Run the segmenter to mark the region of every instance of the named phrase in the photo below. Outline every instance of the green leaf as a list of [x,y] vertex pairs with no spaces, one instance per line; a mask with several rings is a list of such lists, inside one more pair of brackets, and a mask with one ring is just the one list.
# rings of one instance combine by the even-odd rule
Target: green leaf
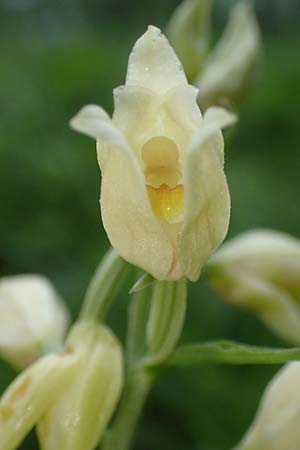
[[203,364],[235,364],[239,365],[250,364],[281,364],[289,361],[300,360],[300,348],[278,349],[246,345],[230,341],[215,341],[217,342],[198,343],[190,344],[179,347],[170,355],[163,365],[165,367],[186,367]]

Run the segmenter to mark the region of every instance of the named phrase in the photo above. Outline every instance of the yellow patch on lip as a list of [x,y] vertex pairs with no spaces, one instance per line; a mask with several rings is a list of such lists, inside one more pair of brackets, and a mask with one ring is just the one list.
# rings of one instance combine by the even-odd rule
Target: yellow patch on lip
[[183,212],[184,202],[184,186],[180,184],[173,188],[170,188],[167,184],[163,184],[158,188],[148,185],[147,184],[147,189],[151,205],[154,213],[159,217],[165,220],[170,223],[176,223],[181,221]]

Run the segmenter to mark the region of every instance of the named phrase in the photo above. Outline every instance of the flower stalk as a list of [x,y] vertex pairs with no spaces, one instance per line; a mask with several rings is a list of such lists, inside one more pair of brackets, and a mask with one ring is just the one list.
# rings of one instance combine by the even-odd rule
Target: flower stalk
[[83,303],[82,309],[79,318],[80,321],[93,320],[104,321],[113,301],[130,271],[130,266],[117,254],[115,250],[111,248],[101,261],[91,281],[86,293]]
[[128,450],[131,445],[135,429],[149,392],[155,380],[154,366],[159,366],[175,347],[180,336],[185,317],[186,303],[186,283],[184,279],[176,282],[168,282],[156,281],[152,290],[149,286],[133,295],[129,311],[127,342],[127,377],[120,405],[111,428],[106,432],[100,450]]
[[120,406],[112,427],[105,434],[100,450],[126,450],[130,449],[135,429],[144,405],[148,394],[155,379],[149,370],[138,369],[128,374],[127,382],[123,394]]

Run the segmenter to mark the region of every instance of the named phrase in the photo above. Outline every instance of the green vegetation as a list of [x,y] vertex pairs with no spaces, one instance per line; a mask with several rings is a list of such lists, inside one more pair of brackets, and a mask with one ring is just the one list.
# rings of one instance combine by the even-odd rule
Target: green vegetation
[[[109,1],[103,3],[109,23],[96,25],[93,13],[97,2],[91,2],[81,17],[79,8],[73,18],[71,4],[60,14],[59,4],[52,8],[59,18],[50,10],[23,13],[1,12],[0,52],[1,56],[0,93],[0,276],[19,273],[44,273],[51,279],[68,304],[74,317],[77,312],[89,278],[108,245],[101,223],[98,203],[99,191],[99,172],[93,143],[68,129],[68,121],[81,105],[91,102],[100,104],[112,111],[112,89],[124,81],[128,53],[136,37],[150,20],[162,26],[172,9],[169,1],[161,16],[159,10],[148,19],[146,6],[141,19],[135,14],[126,27],[109,7]],[[243,106],[235,135],[228,136],[226,152],[226,169],[232,197],[232,214],[230,236],[251,228],[266,227],[285,231],[300,238],[299,180],[300,162],[299,99],[297,95],[300,76],[300,38],[292,26],[266,29],[264,58],[257,82]],[[278,366],[201,366],[194,369],[167,371],[152,392],[136,441],[135,450],[226,450],[236,444],[250,423],[264,387]],[[224,304],[201,281],[190,286],[187,322],[182,341],[187,342],[218,339],[235,340],[252,345],[285,346],[251,315]],[[126,295],[115,308],[110,319],[119,334],[124,333]],[[13,375],[12,370],[3,363],[0,368],[0,392],[4,389]],[[22,450],[37,450],[32,434],[22,446]]]

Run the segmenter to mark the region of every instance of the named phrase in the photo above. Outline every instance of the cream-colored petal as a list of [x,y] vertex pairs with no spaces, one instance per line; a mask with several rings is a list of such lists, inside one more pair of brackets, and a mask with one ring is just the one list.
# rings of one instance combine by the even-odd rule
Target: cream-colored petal
[[19,446],[26,435],[36,423],[49,406],[72,379],[77,370],[78,360],[76,356],[67,354],[52,354],[44,357],[20,374],[6,390],[0,400],[0,446],[1,450],[14,450]]
[[5,277],[0,279],[0,354],[3,357],[17,368],[24,368],[40,357],[44,349],[49,347],[53,348],[62,341],[68,324],[68,314],[64,306],[55,290],[51,284],[45,277],[38,275],[20,275]]
[[273,285],[267,281],[248,273],[243,272],[243,270],[235,269],[237,270],[226,270],[222,272],[222,276],[216,276],[212,283],[217,291],[230,304],[253,311],[266,325],[270,329],[276,334],[293,343],[299,346],[300,340],[300,310],[299,306],[295,304],[289,294],[277,286]]
[[[236,115],[220,107],[210,107],[205,111],[203,119],[203,126],[216,127],[221,129],[226,127],[232,125],[237,122],[238,119]],[[214,147],[216,151],[219,155],[221,164],[224,165],[224,142],[222,134],[220,130],[219,130],[212,139],[214,140]]]
[[287,291],[298,304],[300,303],[300,240],[281,232],[265,229],[258,229],[245,232],[221,246],[210,261],[210,264],[241,271],[266,280],[278,286],[282,289]]
[[144,175],[140,164],[135,154],[129,146],[123,134],[119,131],[106,113],[100,107],[88,106],[80,111],[71,122],[72,127],[97,139],[97,155],[102,174],[101,195],[100,199],[103,224],[111,243],[124,259],[144,269],[157,278],[165,279],[172,264],[174,251],[166,233],[161,223],[154,214],[151,208],[146,188]]
[[201,113],[197,104],[197,89],[189,85],[182,85],[172,89],[168,90],[164,96],[155,95],[153,91],[136,86],[122,86],[114,90],[115,109],[113,117],[113,121],[117,128],[123,132],[139,159],[141,159],[141,150],[144,144],[151,138],[165,136],[174,141],[179,148],[180,154],[184,153],[191,136],[200,125],[202,120]]
[[[230,198],[226,179],[223,169],[223,164],[220,158],[220,148],[216,147],[216,139],[222,139],[219,126],[226,122],[216,120],[203,125],[200,130],[193,138],[188,150],[184,161],[183,172],[185,195],[184,224],[180,246],[179,260],[185,274],[190,280],[195,281],[199,277],[202,266],[213,251],[223,240],[227,233],[230,215]],[[231,123],[229,115],[227,124]]]
[[[115,147],[111,147],[102,173],[101,199],[100,199],[103,223],[109,238],[112,244],[124,259],[142,268],[158,279],[165,279],[172,265],[174,250],[161,221],[153,214],[146,189],[144,176],[134,157],[133,153],[123,151]],[[98,144],[98,151],[101,151],[101,144]]]
[[284,366],[269,383],[263,395],[255,418],[250,428],[241,442],[234,450],[254,450],[258,449],[269,450],[299,450],[300,434],[299,420],[300,412],[300,403],[299,399],[300,389],[300,363],[295,361]]
[[71,128],[92,138],[96,139],[104,133],[105,125],[109,127],[110,125],[110,118],[103,108],[97,105],[86,105],[71,119],[70,124]]
[[101,439],[118,401],[123,383],[123,369],[122,350],[120,344],[108,328],[97,324],[78,322],[72,329],[67,341],[67,349],[71,349],[77,355],[79,362],[76,372],[71,382],[64,389],[58,398],[54,400],[41,419],[38,424],[37,431],[41,450],[93,450],[98,446]]
[[183,84],[187,84],[187,82],[182,66],[169,42],[159,29],[150,25],[147,31],[136,43],[129,58],[128,69],[126,81],[126,85],[134,85],[143,87],[151,90],[158,94],[162,94],[173,87]]
[[269,229],[256,229],[254,230],[246,231],[228,242],[222,246],[214,257],[214,261],[227,264],[229,263],[231,267],[245,265],[250,260],[256,259],[256,263],[268,256],[271,263],[273,260],[284,260],[283,266],[286,262],[286,257],[300,261],[300,240],[293,237],[285,233]]
[[100,107],[96,105],[87,105],[78,112],[70,122],[70,126],[75,130],[95,139],[102,143],[101,148],[102,151],[97,151],[98,161],[102,171],[108,156],[109,148],[111,146],[122,149],[126,152],[130,152],[130,148],[126,139],[113,123],[111,119],[105,111]]
[[202,121],[202,115],[197,103],[198,89],[193,86],[189,85],[182,86],[176,87],[167,91],[165,95],[164,102],[171,119],[174,121],[174,127],[179,127],[189,132],[193,131],[199,127]]
[[113,121],[117,128],[123,132],[131,146],[141,161],[141,150],[144,144],[152,138],[157,137],[166,137],[174,141],[182,153],[186,147],[191,135],[199,126],[201,119],[201,114],[196,101],[197,95],[197,90],[191,86],[183,85],[172,89],[162,96],[156,94],[148,89],[137,86],[122,86],[114,90],[115,109],[113,117]]
[[138,157],[140,157],[139,153],[142,146],[149,138],[160,133],[159,119],[161,110],[160,104],[161,102],[160,98],[148,89],[138,86],[120,86],[114,90],[114,107],[113,122],[117,128],[123,132],[132,148],[134,149]]
[[223,108],[215,106],[214,106],[207,109],[203,117],[204,121],[203,125],[206,126],[214,126],[222,129],[233,124],[237,121],[237,116],[233,113],[230,112]]
[[111,119],[105,111],[104,109],[96,105],[87,105],[82,108],[73,118],[70,122],[71,128],[92,138],[98,140],[105,142],[106,146],[103,146],[103,151],[100,155],[98,152],[98,161],[101,167],[104,165],[106,157],[106,153],[105,149],[109,144],[120,148],[124,148],[128,149],[128,144],[125,138],[119,130],[114,125]]

